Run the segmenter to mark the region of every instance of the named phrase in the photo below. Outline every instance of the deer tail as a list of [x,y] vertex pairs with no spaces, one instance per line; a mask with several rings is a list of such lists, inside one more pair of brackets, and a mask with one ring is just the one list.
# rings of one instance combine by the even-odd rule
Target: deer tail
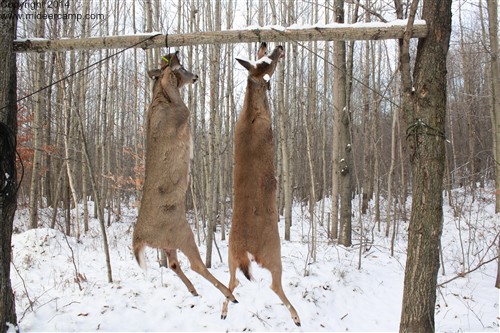
[[148,269],[147,268],[145,257],[145,245],[143,241],[138,240],[137,241],[135,237],[133,240],[133,250],[136,260],[140,267],[144,270]]
[[251,256],[252,255],[248,253],[247,252],[248,256],[244,256],[241,258],[240,259],[239,264],[239,268],[248,280],[252,281],[251,268],[251,262],[249,256]]

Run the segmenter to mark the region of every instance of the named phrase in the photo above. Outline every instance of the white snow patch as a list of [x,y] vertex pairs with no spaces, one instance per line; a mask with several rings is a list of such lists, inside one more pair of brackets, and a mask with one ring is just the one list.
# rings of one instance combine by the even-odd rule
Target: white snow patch
[[[145,275],[135,261],[131,248],[133,226],[137,217],[137,208],[122,207],[122,219],[107,228],[114,282],[108,283],[98,219],[90,219],[90,231],[78,241],[73,237],[66,238],[62,232],[50,229],[51,209],[41,209],[39,215],[44,228],[28,230],[29,210],[21,207],[16,211],[15,230],[22,230],[12,236],[13,253],[12,284],[15,294],[20,331],[227,331],[399,331],[406,254],[408,222],[400,220],[393,256],[390,255],[390,239],[376,229],[374,202],[370,202],[368,214],[360,216],[357,197],[353,201],[353,243],[358,244],[360,230],[370,243],[363,245],[361,269],[358,269],[359,244],[347,249],[328,240],[326,222],[317,228],[317,262],[310,262],[308,243],[311,233],[308,209],[299,203],[293,206],[293,223],[290,241],[284,241],[284,218],[279,221],[283,270],[283,290],[300,315],[302,327],[295,327],[288,311],[270,288],[271,274],[254,263],[252,269],[254,281],[249,281],[240,273],[236,273],[240,283],[234,292],[239,304],[229,304],[227,320],[220,320],[221,309],[225,298],[215,287],[192,270],[186,257],[178,253],[182,268],[199,293],[199,297],[192,296],[178,277],[170,269],[160,268],[155,263],[157,251],[149,248],[145,252],[151,267]],[[461,243],[472,256],[464,261],[471,264],[465,270],[476,267],[479,262],[496,256],[494,240],[500,229],[494,207],[494,187],[477,191],[475,201],[462,190],[452,191],[455,208],[448,206],[448,200],[444,200],[442,248],[446,275],[440,270],[437,283],[447,281],[463,271]],[[494,288],[497,264],[493,261],[470,274],[446,284],[437,294],[436,313],[436,332],[498,332],[498,290]],[[229,282],[227,237],[223,242],[218,231],[216,236],[223,261],[214,250],[210,272],[225,285]],[[325,204],[325,212],[330,212],[331,197],[317,202],[316,216],[321,220],[321,206]],[[203,242],[199,247],[203,259],[206,247]],[[384,217],[386,202],[382,201],[380,206]],[[405,209],[410,212],[411,200],[407,200]],[[64,225],[64,213],[56,218]],[[358,222],[363,219],[363,230]],[[79,278],[80,287],[74,277]]]
[[270,64],[272,63],[272,59],[271,59],[267,56],[263,56],[263,57],[257,60],[256,64],[265,63]]

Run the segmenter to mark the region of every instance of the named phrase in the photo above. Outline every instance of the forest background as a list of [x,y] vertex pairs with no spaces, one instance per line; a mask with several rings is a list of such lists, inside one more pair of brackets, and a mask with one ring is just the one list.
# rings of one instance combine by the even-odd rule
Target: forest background
[[[147,50],[135,49],[111,56],[119,50],[76,51],[18,55],[18,96],[25,96],[79,70],[83,72],[23,100],[19,105],[18,148],[25,169],[19,195],[20,206],[30,208],[30,228],[37,228],[47,221],[38,215],[46,207],[52,207],[50,226],[78,238],[88,230],[89,219],[94,216],[108,226],[121,220],[123,207],[138,206],[144,174],[144,121],[150,99],[151,85],[145,74],[146,69],[155,68],[165,50]],[[290,42],[284,44],[286,56],[272,83],[271,100],[274,117],[279,208],[286,221],[285,239],[289,239],[293,203],[307,206],[310,222],[323,226],[331,239],[338,239],[338,231],[325,202],[332,190],[334,136],[333,50],[331,42]],[[353,159],[351,194],[358,195],[360,212],[364,215],[373,199],[373,219],[378,230],[388,235],[397,228],[396,222],[410,218],[407,203],[411,195],[410,157],[406,145],[406,133],[401,114],[402,94],[398,70],[398,41],[357,41],[347,43],[347,91]],[[174,2],[152,1],[99,2],[95,1],[73,1],[51,8],[40,7],[34,10],[58,13],[82,13],[87,18],[80,20],[34,20],[22,15],[18,25],[18,38],[35,37],[51,39],[135,34],[158,32],[171,34],[244,28],[269,25],[295,27],[332,23],[333,11],[331,2],[271,1],[184,1]],[[179,48],[186,67],[200,76],[200,82],[185,91],[185,101],[191,111],[191,123],[195,149],[188,203],[198,235],[206,232],[209,236],[217,226],[223,240],[230,222],[232,191],[232,138],[234,126],[241,106],[245,84],[245,72],[234,63],[235,56],[252,58],[258,44],[214,44]],[[461,209],[451,193],[453,189],[461,188],[474,198],[478,189],[491,188],[494,180],[493,125],[489,39],[485,3],[481,1],[455,1],[453,8],[453,29],[448,58],[448,105],[446,123],[446,167],[444,187],[449,206]],[[347,2],[346,23],[391,21],[396,18],[393,2],[377,1]],[[206,263],[211,266],[212,242],[207,242]],[[363,235],[354,233],[359,242],[366,241]],[[311,252],[314,260],[315,245],[312,237]],[[410,49],[413,54],[417,45],[412,42]],[[110,58],[88,69],[91,64]]]
[[[20,102],[18,148],[25,169],[19,194],[20,206],[30,206],[31,227],[38,227],[38,207],[54,206],[54,218],[61,209],[67,212],[64,227],[67,234],[79,235],[87,229],[89,215],[101,213],[107,224],[120,220],[122,205],[138,205],[144,173],[144,122],[150,99],[151,83],[144,71],[156,67],[165,49],[144,50],[132,49],[110,58],[118,50],[91,50],[18,55],[19,97],[27,95],[72,73],[83,70],[82,74],[73,76]],[[406,129],[401,126],[402,93],[398,73],[398,46],[396,40],[347,42],[348,102],[350,113],[353,164],[352,194],[362,194],[362,210],[366,211],[368,200],[376,201],[376,223],[388,233],[392,219],[409,215],[404,207],[411,190],[410,166],[406,146]],[[292,202],[301,202],[310,206],[331,193],[332,179],[333,111],[333,54],[331,42],[297,42],[284,43],[286,56],[276,75],[270,95],[274,118],[279,208],[284,216],[290,211]],[[212,3],[203,1],[128,1],[122,2],[70,1],[46,11],[81,13],[89,18],[80,20],[19,20],[17,38],[36,37],[52,39],[135,34],[155,31],[170,34],[275,25],[302,27],[332,23],[332,3],[299,1],[225,1]],[[252,58],[258,44],[201,45],[179,48],[184,66],[200,76],[199,83],[185,90],[185,100],[191,112],[191,124],[195,148],[188,205],[197,208],[197,221],[205,225],[226,227],[229,223],[232,193],[233,129],[242,103],[246,77],[243,69],[235,65],[235,56]],[[473,196],[476,189],[494,181],[494,168],[488,31],[485,5],[480,1],[455,1],[453,8],[453,29],[448,60],[448,98],[445,190],[464,186]],[[347,3],[346,22],[384,22],[396,19],[392,2],[367,1]],[[83,201],[82,217],[75,220],[70,218],[68,210]],[[385,197],[391,214],[380,215],[380,197]],[[317,218],[321,224],[329,224],[330,214],[323,209]],[[88,200],[99,203],[93,212],[88,212]],[[109,57],[95,66],[88,66]]]

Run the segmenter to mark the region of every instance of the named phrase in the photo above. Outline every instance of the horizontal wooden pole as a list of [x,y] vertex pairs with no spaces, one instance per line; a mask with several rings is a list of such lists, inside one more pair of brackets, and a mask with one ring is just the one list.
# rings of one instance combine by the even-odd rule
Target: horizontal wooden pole
[[[269,42],[294,42],[348,40],[371,40],[394,39],[402,38],[406,28],[406,21],[395,21],[386,23],[331,24],[322,26],[287,28],[277,26],[273,27],[259,27],[242,30],[231,30],[168,35],[168,46],[173,47],[188,46],[204,44],[226,44],[243,43],[264,41]],[[165,47],[165,34],[153,33],[149,34],[82,38],[50,40],[37,38],[33,39],[14,40],[14,52],[52,52],[57,51],[111,49],[126,48],[141,48],[146,49],[160,47]],[[416,21],[412,29],[411,38],[421,38],[427,36],[427,27],[424,21]]]

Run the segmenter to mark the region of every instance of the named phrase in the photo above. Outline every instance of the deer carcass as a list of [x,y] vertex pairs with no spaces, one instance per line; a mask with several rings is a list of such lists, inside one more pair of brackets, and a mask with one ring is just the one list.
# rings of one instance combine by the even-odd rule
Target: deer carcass
[[[300,319],[295,309],[285,295],[282,288],[282,268],[276,196],[276,183],[274,161],[274,149],[272,127],[272,118],[266,91],[270,89],[269,80],[275,69],[279,59],[284,57],[284,50],[282,46],[277,46],[270,55],[266,57],[266,44],[262,43],[258,52],[258,62],[252,62],[240,59],[235,59],[248,70],[248,77],[245,97],[243,107],[235,128],[234,159],[234,197],[232,223],[229,235],[229,267],[230,275],[229,288],[232,292],[238,283],[235,276],[236,269],[240,269],[247,278],[251,280],[250,265],[252,260],[270,271],[272,276],[271,288],[279,297],[289,310],[296,325],[300,327]],[[228,309],[227,299],[223,305],[222,318],[226,318]]]
[[146,246],[165,250],[169,266],[181,279],[193,295],[198,295],[196,290],[181,269],[177,257],[177,249],[183,252],[189,260],[192,269],[209,281],[225,295],[227,300],[236,301],[231,292],[210,273],[202,261],[191,229],[187,221],[185,203],[189,179],[190,163],[192,156],[192,141],[189,124],[190,113],[181,97],[180,90],[183,86],[196,82],[198,76],[188,71],[181,65],[177,52],[162,57],[161,68],[149,71],[148,75],[155,80],[152,100],[147,117],[147,127],[145,177],[143,192],[138,218],[133,235],[133,251],[138,262],[141,267],[146,268],[144,252]]

